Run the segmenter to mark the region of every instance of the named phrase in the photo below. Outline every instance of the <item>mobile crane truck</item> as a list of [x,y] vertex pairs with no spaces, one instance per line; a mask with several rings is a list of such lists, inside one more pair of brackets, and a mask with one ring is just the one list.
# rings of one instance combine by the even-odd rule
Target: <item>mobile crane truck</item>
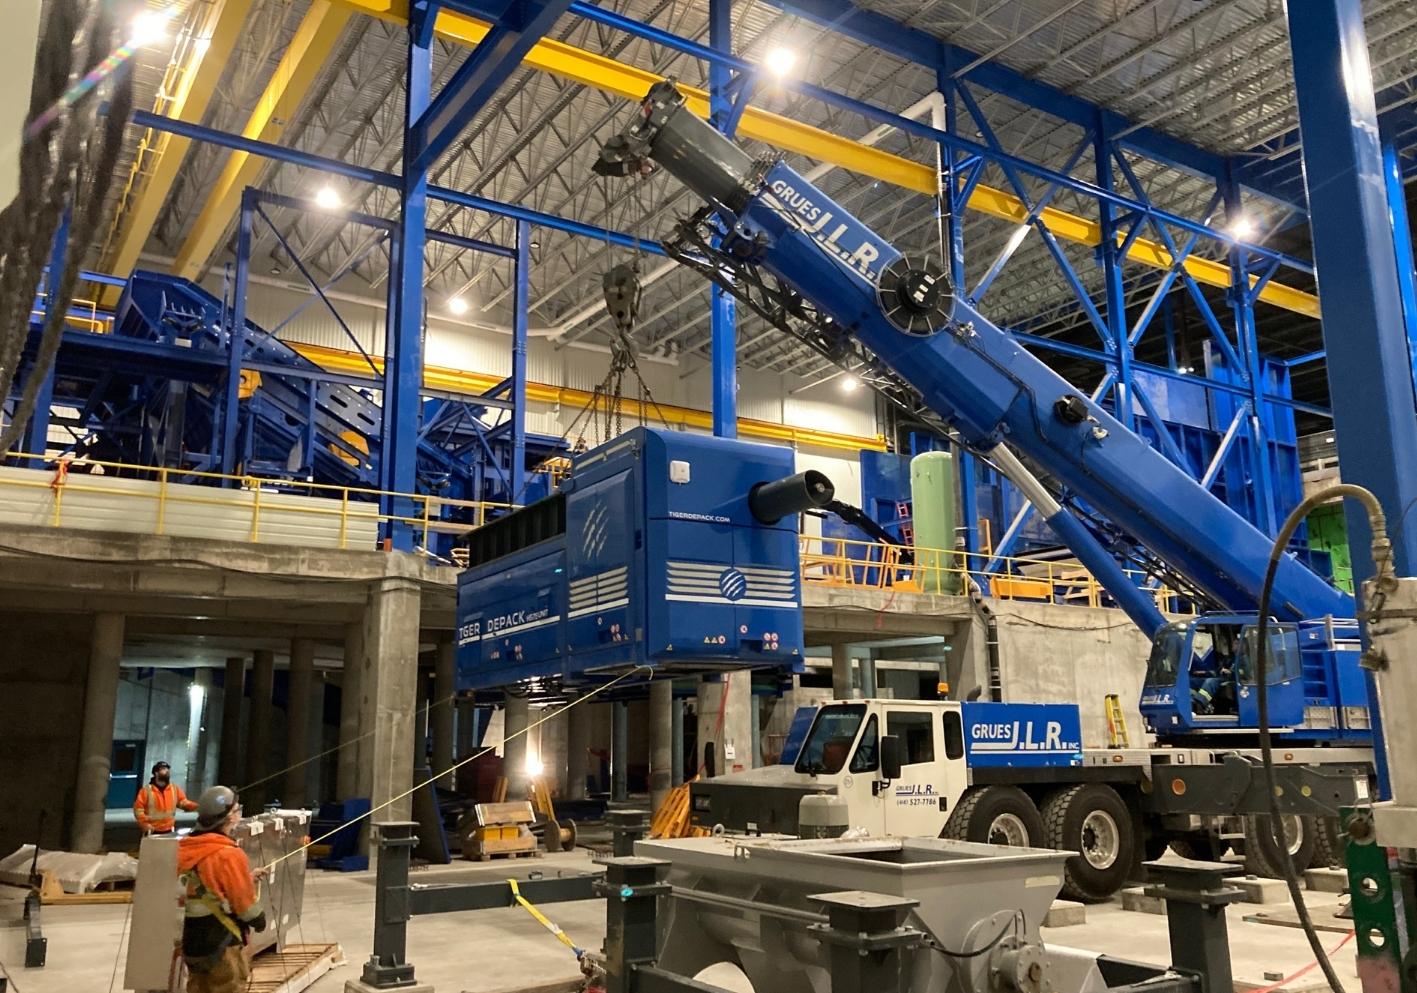
[[[875,834],[928,835],[1071,850],[1064,893],[1085,900],[1105,899],[1168,844],[1199,857],[1217,857],[1229,843],[1242,848],[1252,871],[1278,876],[1282,858],[1303,869],[1318,858],[1337,858],[1337,812],[1369,797],[1373,750],[1353,600],[1289,555],[1278,565],[1266,642],[1269,709],[1286,852],[1276,842],[1259,758],[1255,671],[1257,615],[1271,540],[954,293],[943,267],[932,258],[905,256],[780,159],[752,157],[688,109],[671,79],[650,88],[630,126],[605,145],[595,169],[606,176],[642,176],[661,166],[707,202],[663,243],[672,257],[718,284],[783,331],[797,336],[1007,475],[1134,622],[1153,640],[1140,708],[1156,740],[1152,748],[1084,749],[1077,706],[1061,703],[852,700],[821,707],[795,764],[723,776],[692,784],[692,820],[737,831],[795,833],[803,798],[824,793],[845,810],[847,823]],[[1150,571],[1214,610],[1169,623],[1148,593],[1129,579],[1109,548],[1126,544]]]

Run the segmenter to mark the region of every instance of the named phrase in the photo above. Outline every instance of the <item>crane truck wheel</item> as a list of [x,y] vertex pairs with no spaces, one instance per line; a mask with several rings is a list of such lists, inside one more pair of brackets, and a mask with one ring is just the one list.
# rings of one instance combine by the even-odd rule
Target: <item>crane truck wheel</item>
[[1042,847],[1046,836],[1043,821],[1032,800],[1020,788],[1009,786],[974,787],[965,793],[944,827],[941,837],[959,840],[1017,847]]
[[1274,839],[1270,824],[1270,815],[1252,815],[1244,817],[1245,861],[1246,871],[1255,875],[1279,879],[1285,878],[1282,861],[1287,858],[1297,872],[1301,873],[1311,865],[1314,855],[1316,831],[1313,818],[1299,815],[1284,815],[1285,835],[1288,843],[1287,852],[1282,852]]
[[1314,855],[1310,868],[1323,868],[1342,867],[1345,862],[1345,842],[1339,817],[1334,816],[1321,816],[1314,819],[1314,834],[1315,838]]
[[1108,899],[1125,884],[1131,868],[1136,841],[1130,812],[1116,790],[1104,784],[1089,783],[1075,785],[1053,792],[1044,801],[1041,812],[1046,833],[1043,840],[1046,847],[1077,853],[1066,861],[1061,894],[1065,897],[1086,902],[1100,902]]

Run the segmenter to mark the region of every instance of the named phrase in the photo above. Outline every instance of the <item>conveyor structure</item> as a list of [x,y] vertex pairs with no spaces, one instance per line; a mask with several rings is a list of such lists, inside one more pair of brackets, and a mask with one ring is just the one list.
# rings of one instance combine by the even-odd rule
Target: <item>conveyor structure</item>
[[[73,439],[66,449],[97,460],[207,472],[244,473],[294,485],[309,482],[378,490],[381,429],[380,382],[372,357],[366,375],[329,372],[250,319],[240,331],[242,349],[234,450],[227,450],[223,387],[231,374],[232,308],[195,282],[164,274],[136,270],[124,285],[109,334],[68,326],[55,365],[51,424],[66,428]],[[511,434],[497,402],[470,397],[425,398],[418,454],[418,491],[452,500],[522,503],[546,493],[546,474],[532,473],[524,493],[511,492]],[[528,472],[567,448],[558,437],[528,435],[525,462]],[[355,492],[355,501],[373,497]]]

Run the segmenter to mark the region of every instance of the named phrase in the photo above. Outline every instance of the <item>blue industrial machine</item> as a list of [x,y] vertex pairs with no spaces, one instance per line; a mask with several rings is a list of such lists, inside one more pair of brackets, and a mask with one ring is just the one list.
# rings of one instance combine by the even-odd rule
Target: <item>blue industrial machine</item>
[[[936,260],[904,256],[781,160],[754,159],[690,111],[671,80],[652,87],[631,127],[607,143],[596,169],[606,175],[640,175],[657,162],[708,202],[664,243],[671,256],[724,287],[775,325],[852,369],[890,400],[984,459],[1009,478],[1053,531],[1149,637],[1168,629],[1150,591],[1129,580],[1115,555],[1126,551],[1138,567],[1226,615],[1192,622],[1198,628],[1228,625],[1237,640],[1255,620],[1271,541],[1262,531],[958,297]],[[1278,565],[1271,610],[1278,622],[1302,626],[1305,636],[1276,646],[1286,656],[1275,671],[1294,674],[1305,696],[1301,719],[1285,728],[1295,741],[1326,739],[1366,742],[1370,736],[1366,699],[1346,689],[1357,684],[1357,654],[1344,626],[1321,622],[1354,617],[1354,601],[1290,556]],[[1143,713],[1160,734],[1183,734],[1206,725],[1194,691],[1217,670],[1209,647],[1154,670]],[[1228,670],[1237,698],[1249,693],[1241,666]]]
[[570,476],[553,495],[468,534],[469,568],[459,577],[457,645],[459,690],[523,683],[548,687],[597,681],[641,665],[689,673],[764,665],[800,672],[802,643],[797,513],[829,503],[834,492],[826,476],[814,471],[793,475],[793,453],[788,449],[641,427],[574,458]]
[[[231,374],[232,312],[226,303],[188,279],[139,270],[124,283],[109,335],[67,326],[56,360],[50,424],[68,429],[74,453],[94,459],[202,472],[242,472],[295,487],[307,482],[378,490],[382,423],[379,388],[372,361],[365,377],[329,372],[250,319],[239,329],[242,357],[233,448],[225,447],[224,385]],[[531,501],[548,492],[546,473],[531,473],[523,493],[513,493],[511,465],[513,448],[506,420],[497,424],[497,403],[470,396],[425,399],[418,451],[418,491],[454,500],[507,504]],[[567,448],[560,438],[528,434],[524,468],[529,471]],[[461,508],[445,507],[447,522],[458,522]]]

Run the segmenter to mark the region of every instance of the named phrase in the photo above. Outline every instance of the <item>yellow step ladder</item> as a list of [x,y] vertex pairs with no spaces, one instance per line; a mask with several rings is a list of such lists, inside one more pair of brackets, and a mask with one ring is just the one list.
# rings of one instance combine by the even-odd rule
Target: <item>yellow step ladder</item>
[[1122,708],[1118,694],[1106,694],[1105,699],[1105,707],[1109,744],[1109,748],[1117,749],[1130,747],[1129,738],[1125,715]]

